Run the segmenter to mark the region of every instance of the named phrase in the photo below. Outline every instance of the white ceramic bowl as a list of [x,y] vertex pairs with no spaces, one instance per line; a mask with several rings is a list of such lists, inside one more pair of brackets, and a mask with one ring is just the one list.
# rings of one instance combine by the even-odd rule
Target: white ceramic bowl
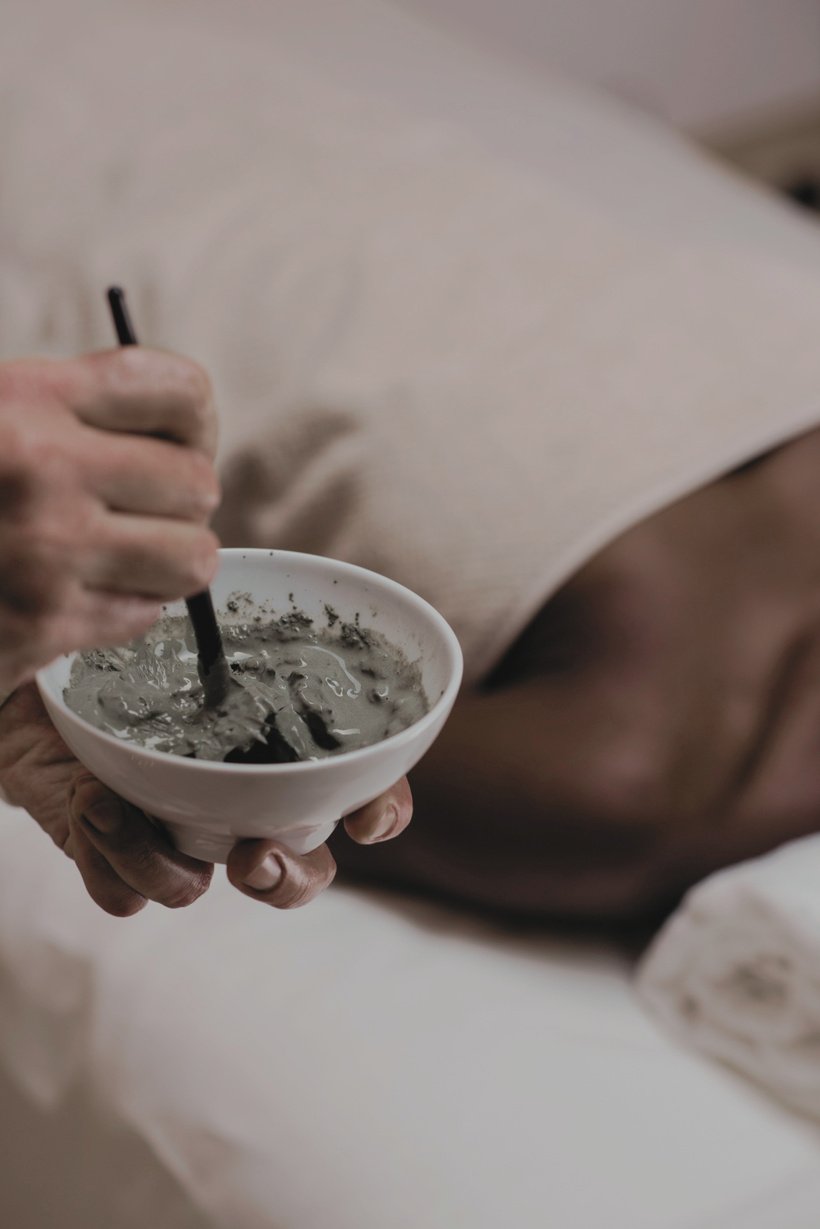
[[[309,852],[328,838],[340,818],[371,800],[409,771],[430,747],[451,711],[462,676],[462,655],[454,632],[434,608],[404,586],[373,572],[327,558],[284,551],[223,549],[220,568],[211,588],[218,611],[237,590],[283,613],[295,606],[321,621],[327,602],[348,622],[359,612],[362,626],[377,629],[419,666],[431,710],[410,727],[374,745],[315,761],[253,766],[188,759],[146,749],[95,728],[68,708],[63,697],[74,654],[60,657],[38,673],[37,684],[53,723],[78,759],[115,792],[165,824],[177,848],[204,861],[224,862],[235,841],[244,838],[275,838],[297,853]],[[184,612],[182,602],[166,607],[171,614]]]

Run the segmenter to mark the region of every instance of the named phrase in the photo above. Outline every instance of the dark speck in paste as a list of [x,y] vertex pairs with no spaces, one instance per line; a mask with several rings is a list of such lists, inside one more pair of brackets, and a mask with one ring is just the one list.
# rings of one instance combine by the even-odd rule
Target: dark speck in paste
[[253,696],[259,706],[252,722],[230,710],[206,709],[198,676],[192,629],[184,616],[167,616],[142,639],[123,649],[88,651],[75,658],[64,699],[73,710],[99,728],[142,745],[174,755],[244,763],[275,763],[290,760],[316,759],[376,743],[416,722],[429,708],[419,669],[377,631],[362,627],[358,618],[346,624],[338,615],[333,627],[320,627],[303,611],[296,608],[277,618],[268,613],[262,623],[247,594],[230,595],[245,617],[241,622],[220,616],[226,653],[234,679]]

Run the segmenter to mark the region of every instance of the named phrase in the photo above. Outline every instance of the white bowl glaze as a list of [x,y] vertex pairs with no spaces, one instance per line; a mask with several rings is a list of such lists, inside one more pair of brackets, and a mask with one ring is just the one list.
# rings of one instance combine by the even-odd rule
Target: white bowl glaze
[[[74,654],[61,657],[37,673],[37,684],[52,721],[77,758],[116,793],[164,823],[179,850],[206,861],[224,862],[233,844],[241,838],[275,838],[297,853],[309,852],[328,838],[340,818],[371,800],[409,771],[432,745],[453,706],[462,676],[462,654],[454,632],[434,608],[404,586],[373,572],[328,558],[284,551],[230,549],[221,551],[221,567],[211,587],[218,610],[238,590],[282,613],[295,606],[321,621],[326,602],[347,622],[360,615],[362,626],[377,629],[419,666],[431,710],[410,727],[374,745],[315,761],[254,766],[188,759],[146,749],[95,728],[68,708],[63,697]],[[183,603],[168,605],[168,614],[183,613]]]

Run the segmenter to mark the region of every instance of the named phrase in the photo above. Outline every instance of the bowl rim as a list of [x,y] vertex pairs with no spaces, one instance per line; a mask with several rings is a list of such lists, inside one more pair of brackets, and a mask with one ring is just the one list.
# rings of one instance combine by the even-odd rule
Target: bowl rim
[[[35,681],[44,703],[54,705],[69,724],[89,733],[102,744],[127,752],[148,764],[173,765],[184,771],[196,773],[241,774],[259,773],[276,777],[332,770],[334,765],[362,763],[377,757],[383,748],[399,749],[402,745],[412,743],[452,707],[461,684],[463,675],[463,654],[456,634],[436,608],[412,590],[389,577],[366,568],[327,556],[279,549],[234,547],[219,549],[220,558],[272,557],[299,564],[303,562],[320,563],[346,577],[374,583],[423,613],[442,639],[450,669],[450,677],[442,693],[423,716],[406,728],[364,747],[317,759],[271,764],[240,764],[190,758],[148,748],[124,738],[119,738],[93,725],[67,705],[61,693],[48,679],[48,672],[60,656],[36,672]],[[59,655],[63,658],[74,658],[78,651]]]

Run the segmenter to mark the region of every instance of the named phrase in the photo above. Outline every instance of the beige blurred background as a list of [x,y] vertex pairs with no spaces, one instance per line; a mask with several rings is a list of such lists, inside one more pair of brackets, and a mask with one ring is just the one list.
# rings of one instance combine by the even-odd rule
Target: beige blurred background
[[531,71],[553,66],[616,93],[694,135],[752,173],[809,198],[820,179],[820,0],[502,0],[401,0],[404,5],[504,53]]

